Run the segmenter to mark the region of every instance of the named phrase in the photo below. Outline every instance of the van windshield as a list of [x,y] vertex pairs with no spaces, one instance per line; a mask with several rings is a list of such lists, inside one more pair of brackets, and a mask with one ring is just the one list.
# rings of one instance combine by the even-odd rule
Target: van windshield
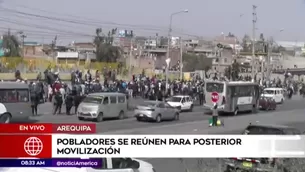
[[222,83],[207,83],[206,86],[206,92],[212,92],[223,93],[224,89],[224,84]]
[[86,103],[90,103],[101,104],[103,100],[103,97],[101,96],[87,96],[82,102]]

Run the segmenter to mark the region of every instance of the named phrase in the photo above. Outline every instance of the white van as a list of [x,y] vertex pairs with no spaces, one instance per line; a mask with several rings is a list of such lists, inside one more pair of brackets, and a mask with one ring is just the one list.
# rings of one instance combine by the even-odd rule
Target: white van
[[[19,168],[21,167],[15,168],[0,168],[0,172],[155,172],[153,166],[149,163],[141,160],[129,158],[99,158],[103,161],[103,166],[100,168],[66,168],[62,167],[56,168],[57,167],[51,168],[37,168],[39,167],[31,168],[27,168],[29,167],[23,168]],[[132,164],[128,163],[128,162],[132,161]],[[132,166],[128,167],[128,164]],[[92,159],[96,159],[98,158],[94,158]]]
[[84,99],[80,104],[77,110],[77,115],[79,120],[90,119],[92,119],[98,122],[100,122],[107,118],[115,118],[124,119],[128,110],[128,107],[126,95],[122,93],[110,92],[107,92],[103,93],[92,93],[88,95]]
[[284,94],[284,90],[281,88],[265,88],[262,93],[261,96],[268,97],[269,97],[275,100],[276,103],[284,103],[285,98]]

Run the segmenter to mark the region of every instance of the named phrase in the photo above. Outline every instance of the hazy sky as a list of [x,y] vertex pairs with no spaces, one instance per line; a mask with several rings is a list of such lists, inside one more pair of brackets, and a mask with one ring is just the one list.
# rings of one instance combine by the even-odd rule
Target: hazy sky
[[[196,35],[211,38],[224,32],[225,34],[232,32],[240,37],[247,33],[251,33],[252,25],[252,5],[257,5],[257,37],[260,33],[264,33],[265,37],[274,36],[276,40],[299,41],[305,41],[305,24],[302,19],[305,17],[305,0],[187,0],[128,0],[82,0],[2,0],[0,11],[0,31],[3,32],[9,28],[14,32],[22,29],[28,37],[27,40],[32,40],[43,41],[48,44],[55,35],[58,35],[58,42],[64,44],[73,41],[91,41],[97,27],[101,27],[106,31],[111,28],[116,27],[119,29],[133,29],[136,35],[149,35],[153,36],[157,33],[160,35],[166,35],[169,23],[169,17],[171,13],[183,10],[188,9],[188,13],[177,15],[174,17],[173,26],[177,36],[187,37],[187,35]],[[44,18],[33,17],[21,13],[29,13],[44,16]],[[46,17],[53,17],[53,20],[46,19]],[[284,27],[283,33],[278,31]],[[58,21],[60,20],[68,20],[71,22]],[[7,9],[14,10],[9,12]],[[16,24],[9,23],[8,21],[15,23]]]

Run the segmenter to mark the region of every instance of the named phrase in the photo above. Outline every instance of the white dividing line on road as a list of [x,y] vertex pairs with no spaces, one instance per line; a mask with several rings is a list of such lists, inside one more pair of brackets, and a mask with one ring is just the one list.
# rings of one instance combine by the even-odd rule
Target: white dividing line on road
[[[159,126],[151,126],[138,128],[113,131],[105,132],[102,133],[107,134],[122,134],[126,133],[128,134],[132,132],[144,130],[163,129],[168,129],[174,127],[179,127],[205,125],[205,123],[208,123],[208,120],[202,120],[198,121],[189,122],[181,123],[171,124]],[[276,118],[276,115],[278,115],[278,112],[274,112],[270,113],[266,112],[265,113],[253,114],[248,116],[246,115],[242,116],[238,116],[229,118],[226,118],[226,120],[233,120],[235,121],[239,119],[251,117],[255,117],[254,116],[258,118],[260,117],[267,118]],[[281,113],[286,113],[288,114],[295,113],[296,110],[290,110],[288,111],[281,111]],[[192,132],[197,132],[200,130],[196,128],[195,127],[195,130],[193,127]],[[214,128],[217,130],[223,130],[226,128]],[[209,130],[212,129],[207,126],[206,130]],[[251,121],[247,121],[248,123],[253,121],[249,120]],[[226,122],[225,125],[226,127]],[[245,124],[240,124],[243,125]],[[237,126],[232,126],[235,127]]]
[[[46,112],[42,115],[38,116],[31,116],[30,119],[39,120],[40,123],[50,122],[54,122],[58,123],[67,122],[71,123],[76,122],[80,123],[85,122],[90,122],[94,123],[96,122],[90,121],[79,121],[76,115],[64,115],[66,114],[58,115],[54,115],[51,113]],[[129,115],[128,118],[122,120],[118,120],[114,119],[115,120],[110,120],[104,121],[100,123],[95,123],[98,125],[101,124],[102,126],[105,121],[107,124],[112,123],[119,123],[131,121],[135,120],[135,116],[134,118],[133,115]],[[180,115],[186,116],[189,115],[203,115],[204,112],[188,112],[186,113],[181,113]]]

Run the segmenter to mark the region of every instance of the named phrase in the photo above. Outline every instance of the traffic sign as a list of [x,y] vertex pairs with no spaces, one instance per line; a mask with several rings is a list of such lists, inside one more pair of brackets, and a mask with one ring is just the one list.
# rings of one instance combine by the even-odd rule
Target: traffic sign
[[216,92],[212,92],[211,95],[211,99],[213,103],[217,103],[219,99],[219,94]]

